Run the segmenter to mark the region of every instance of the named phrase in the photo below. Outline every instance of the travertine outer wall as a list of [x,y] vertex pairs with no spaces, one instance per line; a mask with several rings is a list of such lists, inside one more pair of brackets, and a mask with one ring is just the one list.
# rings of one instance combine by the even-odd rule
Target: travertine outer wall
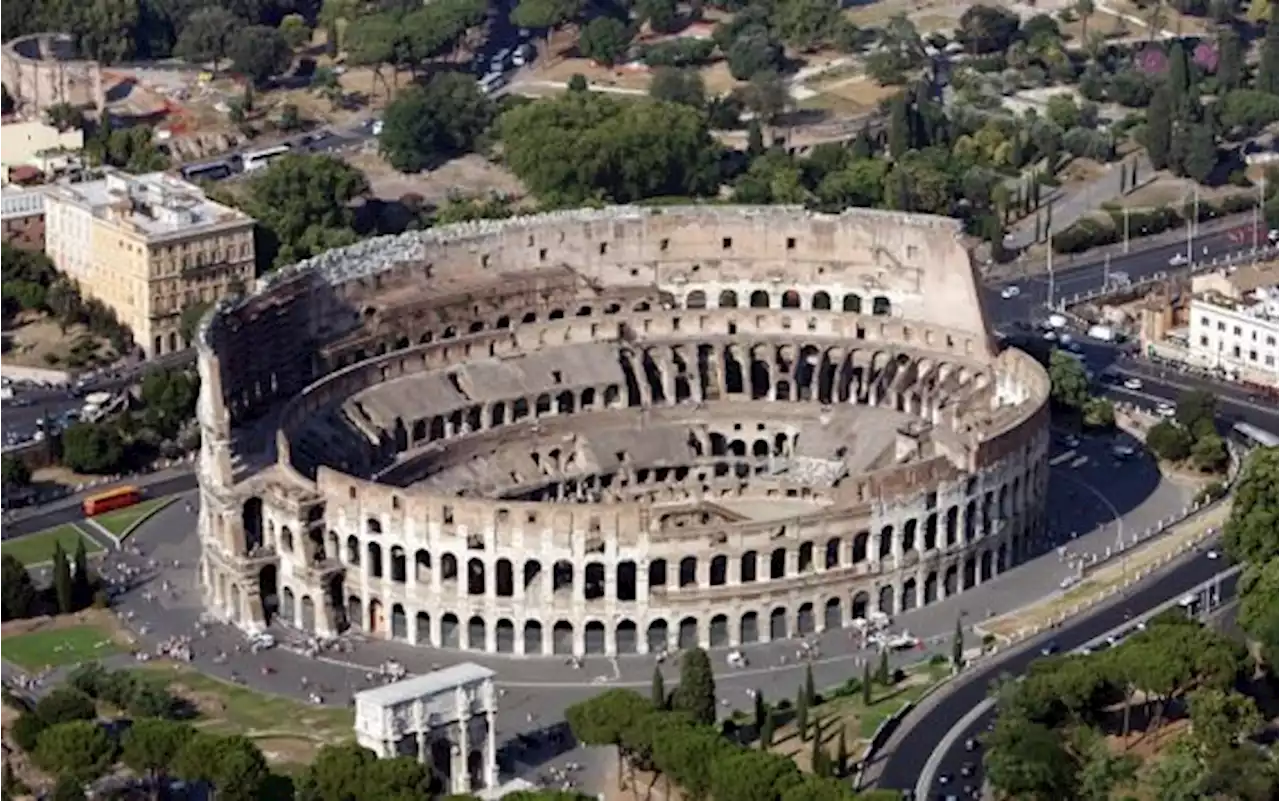
[[[930,604],[989,580],[1032,553],[1042,533],[1048,480],[1047,375],[1026,353],[994,350],[977,282],[954,220],[859,210],[833,216],[780,207],[627,208],[475,223],[361,242],[267,277],[250,297],[223,304],[203,322],[198,344],[200,370],[202,591],[210,609],[249,630],[264,625],[268,611],[307,631],[328,634],[348,625],[414,644],[521,655],[646,653],[694,646],[729,647],[840,628],[876,610],[892,614]],[[276,464],[253,472],[235,459],[237,429],[271,411]],[[796,443],[804,425],[830,452],[803,451]]]
[[96,61],[76,59],[76,41],[71,35],[62,33],[40,33],[18,38],[5,43],[0,51],[3,81],[13,97],[19,113],[37,119],[51,106],[68,103],[76,107],[90,106],[100,113],[105,107],[105,93],[101,66]]

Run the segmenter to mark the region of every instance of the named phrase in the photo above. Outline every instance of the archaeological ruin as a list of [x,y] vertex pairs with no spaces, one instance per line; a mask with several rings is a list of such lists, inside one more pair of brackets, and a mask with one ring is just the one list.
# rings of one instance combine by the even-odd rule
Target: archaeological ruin
[[892,614],[930,605],[990,579],[1025,559],[1043,528],[1048,476],[1048,376],[1030,356],[994,343],[978,281],[954,219],[857,209],[829,216],[792,207],[605,208],[472,223],[364,241],[269,275],[247,297],[225,302],[205,319],[199,335],[202,591],[209,610],[252,632],[274,622],[327,636],[350,628],[427,647],[527,656],[656,653],[687,647],[734,647],[845,627],[877,610]]

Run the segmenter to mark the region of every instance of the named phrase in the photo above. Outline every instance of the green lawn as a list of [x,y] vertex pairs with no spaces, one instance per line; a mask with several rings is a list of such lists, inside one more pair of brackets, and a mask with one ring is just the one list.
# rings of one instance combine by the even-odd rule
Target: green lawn
[[86,536],[73,524],[64,524],[47,530],[10,540],[5,540],[0,546],[0,553],[14,556],[25,565],[33,565],[51,561],[56,543],[60,543],[68,555],[74,554],[79,541],[84,540],[86,551],[91,555],[102,550],[101,546]]
[[91,625],[81,625],[6,637],[3,641],[3,653],[5,659],[31,671],[38,671],[50,666],[54,667],[92,661],[117,654],[122,652],[105,629]]
[[282,696],[255,691],[182,666],[154,663],[137,669],[138,674],[161,683],[177,694],[197,701],[201,713],[194,725],[219,733],[232,733],[255,737],[300,737],[311,741],[338,742],[350,739],[353,735],[354,715],[352,709],[310,705]]
[[173,497],[167,497],[147,500],[133,506],[102,514],[91,519],[118,538],[124,535],[136,522],[173,501]]

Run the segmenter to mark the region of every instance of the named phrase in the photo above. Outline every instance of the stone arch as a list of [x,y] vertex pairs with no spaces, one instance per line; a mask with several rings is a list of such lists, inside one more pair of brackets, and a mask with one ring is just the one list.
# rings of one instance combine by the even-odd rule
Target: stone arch
[[305,632],[312,633],[315,631],[316,623],[315,614],[315,604],[312,598],[308,595],[304,595],[301,599],[300,603],[299,628]]
[[705,291],[701,290],[692,290],[686,297],[685,307],[689,309],[705,309],[707,304],[707,299]]
[[390,628],[391,638],[399,640],[408,640],[409,636],[408,627],[408,619],[403,605],[399,603],[395,603],[392,607]]
[[586,655],[600,655],[606,653],[607,649],[606,642],[607,633],[604,624],[597,620],[592,620],[585,623],[583,635],[583,650]]
[[467,631],[467,650],[484,651],[487,647],[487,626],[484,618],[478,615],[474,615],[468,620]]
[[909,611],[917,607],[917,582],[916,578],[912,577],[905,580],[902,585],[901,596],[901,608],[903,612]]
[[476,597],[485,596],[487,587],[487,579],[485,565],[482,559],[472,557],[467,564],[467,591],[469,596]]
[[439,643],[441,648],[451,648],[455,649],[460,648],[461,636],[459,618],[454,614],[450,612],[442,615],[440,619],[440,636]]
[[746,551],[740,558],[740,583],[751,583],[757,581],[757,566],[758,556],[755,551]]
[[407,563],[405,551],[401,546],[396,545],[391,548],[390,560],[391,562],[391,581],[399,583],[406,583],[407,579]]
[[244,501],[241,511],[241,519],[244,536],[244,547],[246,553],[252,553],[264,546],[263,525],[263,500],[257,496],[252,496]]
[[824,628],[828,630],[841,628],[843,625],[843,612],[841,599],[838,597],[831,597],[824,603],[824,612],[823,616]]
[[759,624],[759,616],[757,612],[753,611],[748,611],[741,616],[739,624],[739,642],[743,644],[750,644],[758,642],[760,637]]
[[719,308],[736,308],[739,303],[737,293],[732,290],[724,290],[719,294],[718,305]]
[[494,643],[496,652],[502,654],[511,654],[515,652],[515,629],[514,624],[510,619],[504,618],[500,618],[496,623],[494,627]]
[[798,609],[796,615],[796,634],[802,636],[810,635],[816,631],[816,623],[813,603],[809,602],[804,602]]
[[768,292],[761,290],[754,290],[749,297],[749,307],[764,309],[770,307],[770,298]]
[[431,619],[429,613],[422,611],[418,611],[415,616],[414,634],[415,636],[415,644],[422,645],[432,645],[431,628]]
[[669,627],[665,619],[658,618],[650,622],[646,632],[646,641],[649,653],[654,654],[660,654],[665,652],[669,649],[670,639]]
[[630,655],[638,652],[638,633],[636,623],[628,619],[624,619],[618,623],[615,629],[615,652],[620,655]]
[[730,641],[730,636],[728,624],[728,617],[724,614],[716,614],[711,619],[709,625],[709,646],[713,648],[724,647],[728,645]]
[[892,309],[890,300],[887,296],[881,295],[875,295],[872,300],[872,316],[890,316]]
[[[266,564],[259,571],[257,581],[260,601],[265,625],[269,625],[280,611],[281,605],[279,590],[279,570],[274,564]],[[293,623],[291,618],[286,618],[287,622]]]
[[811,302],[811,308],[815,310],[830,310],[832,302],[830,294],[825,291],[819,291],[813,294]]
[[878,595],[877,610],[885,614],[890,615],[894,614],[894,603],[895,593],[893,585],[885,585],[880,588]]
[[366,631],[371,634],[382,634],[385,627],[385,622],[383,610],[383,606],[380,600],[374,598],[369,600],[368,605],[368,614]]
[[382,550],[380,544],[375,542],[369,542],[367,545],[367,555],[369,575],[373,578],[383,578],[384,574],[382,555]]
[[728,557],[722,554],[717,554],[712,559],[710,565],[709,586],[721,586],[727,583]]
[[785,639],[789,636],[788,617],[787,610],[783,607],[779,606],[774,608],[770,613],[769,627],[769,639],[772,641]]
[[291,588],[285,587],[281,593],[281,600],[278,614],[283,621],[290,625],[297,626],[297,613],[294,593]]
[[692,556],[687,556],[682,558],[679,564],[678,577],[678,587],[682,588],[689,587],[696,587],[697,581],[697,558]]
[[846,293],[842,299],[842,310],[847,313],[860,314],[862,310],[862,300],[860,296],[855,293]]
[[795,289],[789,289],[783,293],[781,300],[781,308],[786,309],[798,309],[802,306],[800,295]]
[[552,637],[553,655],[572,655],[574,651],[574,631],[573,626],[568,620],[559,620],[553,625]]
[[346,544],[347,553],[346,558],[347,563],[353,566],[359,566],[361,563],[361,550],[359,538],[354,535],[350,535],[347,539]]
[[524,653],[528,655],[539,655],[544,652],[543,635],[543,628],[541,623],[536,620],[529,620],[525,622],[523,629],[523,637]]
[[698,621],[695,617],[687,616],[680,621],[677,636],[677,645],[680,650],[686,650],[699,647],[700,643]]

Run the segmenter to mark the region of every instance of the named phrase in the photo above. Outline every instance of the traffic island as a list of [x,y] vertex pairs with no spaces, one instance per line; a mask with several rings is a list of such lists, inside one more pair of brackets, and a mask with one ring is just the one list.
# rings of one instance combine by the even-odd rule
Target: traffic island
[[1128,549],[1091,569],[1087,567],[1080,583],[1014,612],[991,619],[975,626],[975,631],[984,636],[989,635],[1004,643],[1010,643],[1033,636],[1050,627],[1058,625],[1103,601],[1195,547],[1213,531],[1219,531],[1230,515],[1230,503],[1219,503],[1188,519],[1172,526],[1162,535],[1144,544]]

